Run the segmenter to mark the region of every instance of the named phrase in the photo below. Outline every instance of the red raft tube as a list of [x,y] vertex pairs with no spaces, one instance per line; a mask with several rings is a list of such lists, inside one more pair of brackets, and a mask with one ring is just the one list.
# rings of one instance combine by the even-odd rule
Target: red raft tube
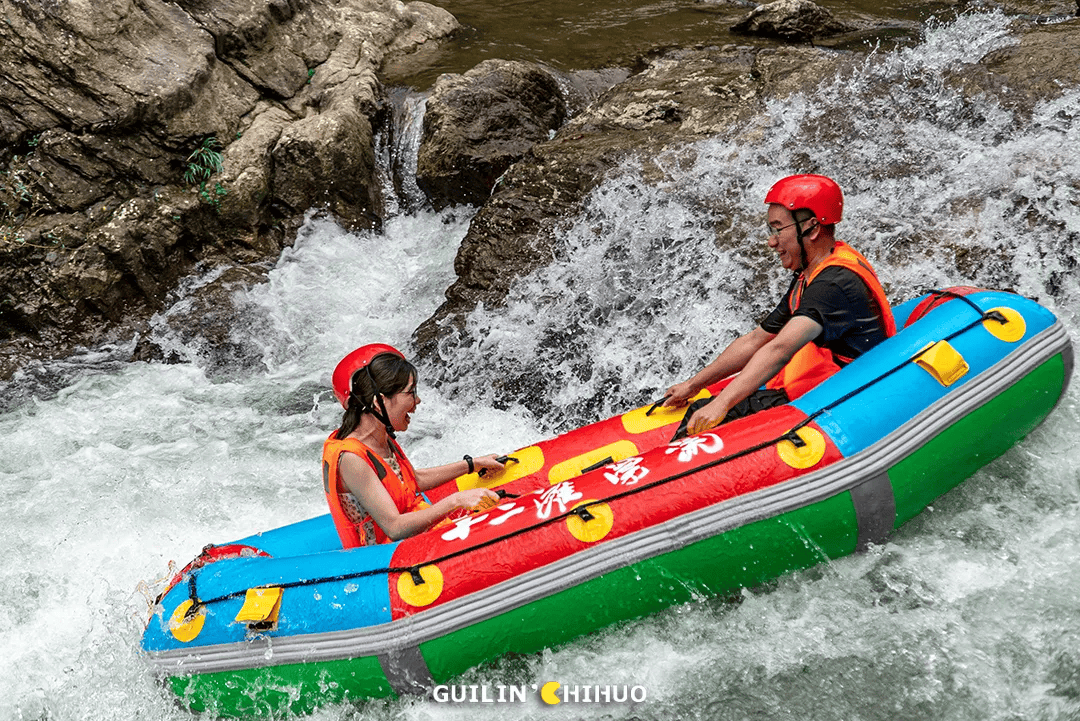
[[708,595],[722,595],[883,542],[898,527],[1037,427],[1065,393],[1072,370],[1072,348],[1061,322],[1036,302],[1005,292],[958,289],[914,299],[894,309],[900,332],[794,402],[670,443],[683,412],[643,407],[511,453],[517,460],[497,475],[460,477],[458,487],[487,486],[505,492],[500,503],[404,541],[343,551],[328,515],[206,549],[159,598],[141,643],[148,661],[187,707],[221,716],[300,713],[345,700],[427,692],[478,665],[507,653],[534,653],[619,622]]

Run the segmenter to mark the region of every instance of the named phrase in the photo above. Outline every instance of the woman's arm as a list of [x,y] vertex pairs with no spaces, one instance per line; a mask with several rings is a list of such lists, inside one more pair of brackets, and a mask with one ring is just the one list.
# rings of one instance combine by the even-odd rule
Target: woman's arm
[[[415,469],[418,487],[422,490],[430,490],[448,481],[470,472],[468,462],[463,460],[435,467]],[[498,461],[495,453],[473,459],[473,470],[487,469],[497,471],[503,469],[505,464]]]
[[400,513],[391,497],[368,464],[353,453],[342,453],[338,468],[343,482],[386,535],[393,540],[400,540],[426,530],[458,508],[473,509],[485,496],[498,501],[498,496],[488,489],[478,488],[454,493],[430,507],[406,513]]

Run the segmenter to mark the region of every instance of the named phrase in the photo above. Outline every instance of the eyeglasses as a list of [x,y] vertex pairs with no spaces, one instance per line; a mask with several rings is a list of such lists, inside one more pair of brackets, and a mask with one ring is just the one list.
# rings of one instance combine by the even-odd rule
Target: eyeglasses
[[767,233],[767,237],[771,238],[775,235],[779,235],[782,231],[799,223],[799,221],[795,221],[789,224],[779,227],[774,227],[768,224],[766,226]]
[[404,390],[399,393],[411,395],[416,403],[420,401],[417,389],[415,387],[411,390]]

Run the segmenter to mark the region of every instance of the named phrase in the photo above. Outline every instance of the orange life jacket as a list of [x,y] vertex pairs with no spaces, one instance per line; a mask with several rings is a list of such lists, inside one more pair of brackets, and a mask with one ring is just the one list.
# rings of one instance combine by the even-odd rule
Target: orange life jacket
[[[840,369],[839,363],[847,364],[853,359],[837,355],[827,348],[818,346],[815,342],[809,342],[796,353],[778,374],[765,385],[769,389],[784,388],[789,398],[793,400],[816,386]],[[856,273],[869,290],[882,315],[886,338],[896,334],[895,320],[882,286],[869,262],[859,253],[843,242],[837,241],[828,257],[813,270],[809,277],[804,274],[800,276],[789,298],[789,307],[792,313],[798,309],[804,290],[824,268],[837,266],[846,268]]]
[[398,512],[403,514],[422,509],[430,506],[417,486],[415,471],[394,439],[388,439],[399,462],[401,473],[400,478],[385,461],[367,445],[354,438],[336,439],[336,430],[324,443],[322,463],[323,470],[324,490],[334,524],[346,550],[369,544],[364,526],[370,522],[373,529],[376,543],[385,543],[391,540],[368,514],[358,523],[351,520],[343,509],[340,494],[349,492],[341,481],[339,473],[339,460],[342,453],[351,453],[360,457],[371,467],[394,502]]

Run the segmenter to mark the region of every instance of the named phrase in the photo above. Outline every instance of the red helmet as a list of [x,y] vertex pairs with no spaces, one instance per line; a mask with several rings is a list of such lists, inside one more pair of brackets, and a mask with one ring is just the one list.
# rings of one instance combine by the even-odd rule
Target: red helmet
[[391,353],[404,359],[404,355],[392,346],[385,344],[377,343],[363,346],[353,351],[340,361],[335,368],[332,375],[332,385],[334,394],[343,407],[347,407],[348,397],[351,390],[351,381],[354,374],[366,366],[377,356],[384,353]]
[[765,204],[775,203],[780,204],[791,211],[807,208],[813,211],[815,216],[822,225],[830,225],[838,222],[842,219],[843,196],[840,188],[836,182],[825,176],[809,174],[788,176],[774,184],[765,197]]

